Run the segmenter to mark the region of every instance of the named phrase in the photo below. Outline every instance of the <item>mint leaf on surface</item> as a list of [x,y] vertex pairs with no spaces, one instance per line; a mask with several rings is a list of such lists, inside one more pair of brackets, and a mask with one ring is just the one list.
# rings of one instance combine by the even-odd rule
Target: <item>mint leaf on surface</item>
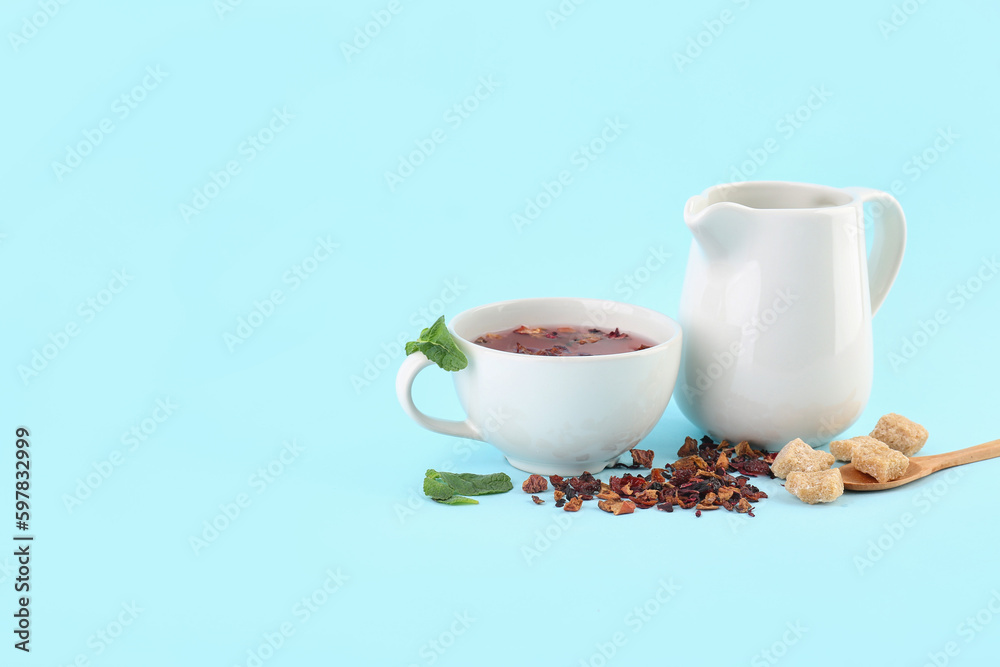
[[422,330],[417,341],[406,342],[405,349],[407,355],[417,351],[422,352],[428,359],[447,371],[457,371],[466,368],[468,364],[467,358],[457,346],[454,340],[444,323],[444,316],[442,316],[429,327]]
[[486,475],[479,475],[471,473],[463,473],[459,474],[446,472],[437,473],[444,482],[458,494],[471,495],[483,495],[508,492],[514,487],[509,476],[503,472]]
[[[429,470],[427,475],[424,480],[423,485],[424,494],[435,500],[443,501],[452,497],[455,493],[451,487],[439,478],[436,477],[436,471]],[[434,471],[434,476],[430,475]]]
[[480,504],[477,500],[463,496],[457,495],[444,500],[434,500],[437,502],[450,505],[469,505]]
[[510,478],[506,473],[495,473],[487,475],[481,475],[470,473],[460,473],[440,472],[433,469],[427,469],[423,483],[424,494],[438,502],[455,505],[466,504],[479,504],[475,499],[465,497],[471,495],[486,495],[510,491],[514,487]]

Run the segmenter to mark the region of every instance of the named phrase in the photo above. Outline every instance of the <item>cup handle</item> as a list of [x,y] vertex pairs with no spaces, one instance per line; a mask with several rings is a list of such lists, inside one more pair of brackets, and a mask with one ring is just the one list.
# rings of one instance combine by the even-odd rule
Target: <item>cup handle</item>
[[447,435],[476,440],[484,440],[479,431],[468,419],[462,421],[446,420],[428,416],[419,410],[413,401],[412,394],[412,386],[416,376],[421,370],[433,364],[422,352],[417,351],[407,356],[397,374],[396,387],[397,397],[404,411],[411,418],[426,429]]
[[846,191],[855,195],[863,202],[877,202],[883,205],[879,215],[874,218],[874,234],[871,252],[868,258],[868,273],[870,290],[871,312],[872,317],[884,301],[900,268],[905,248],[906,234],[905,216],[900,205],[894,197],[887,193],[879,190],[861,187],[848,187]]

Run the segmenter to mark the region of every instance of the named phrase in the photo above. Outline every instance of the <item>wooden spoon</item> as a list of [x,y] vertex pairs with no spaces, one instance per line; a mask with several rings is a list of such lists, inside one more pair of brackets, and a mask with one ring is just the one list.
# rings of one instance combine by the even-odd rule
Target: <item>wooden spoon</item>
[[1000,440],[996,440],[968,448],[936,455],[911,458],[907,469],[901,477],[881,484],[874,478],[856,469],[851,462],[839,468],[842,476],[845,490],[858,491],[874,491],[894,488],[921,478],[943,469],[980,461],[1000,456]]

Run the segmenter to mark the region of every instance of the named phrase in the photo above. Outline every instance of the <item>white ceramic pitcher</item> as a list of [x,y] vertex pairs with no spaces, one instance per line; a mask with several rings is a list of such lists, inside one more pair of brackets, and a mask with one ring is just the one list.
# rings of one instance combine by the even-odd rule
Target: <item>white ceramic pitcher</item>
[[[866,188],[838,188],[789,182],[747,182],[714,186],[688,200],[683,214],[693,236],[678,316],[686,339],[675,396],[683,414],[713,437],[780,447],[797,436],[814,445],[825,443],[851,426],[864,410],[871,390],[873,370],[872,317],[885,298],[900,267],[905,245],[905,218],[897,201],[887,193]],[[870,255],[866,253],[863,202],[873,203],[874,240]]]

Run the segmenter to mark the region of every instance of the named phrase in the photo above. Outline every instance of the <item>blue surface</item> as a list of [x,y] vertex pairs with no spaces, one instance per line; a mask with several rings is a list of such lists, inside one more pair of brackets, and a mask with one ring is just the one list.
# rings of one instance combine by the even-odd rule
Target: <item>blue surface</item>
[[[842,665],[846,655],[865,664],[990,664],[1000,643],[1000,574],[996,569],[995,460],[876,495],[846,495],[830,506],[805,506],[771,482],[755,516],[646,512],[614,518],[590,506],[575,516],[533,503],[519,490],[467,507],[432,506],[419,492],[425,468],[507,473],[524,480],[491,446],[431,434],[405,418],[392,387],[405,342],[438,315],[502,299],[560,294],[617,299],[676,314],[689,238],[680,215],[686,198],[715,183],[750,177],[894,190],[909,219],[909,244],[898,280],[875,320],[875,386],[859,427],[892,410],[911,415],[930,430],[929,454],[1000,438],[995,419],[1000,278],[980,280],[1000,246],[994,198],[1000,135],[996,124],[999,9],[987,2],[726,2],[681,6],[677,3],[517,2],[459,7],[405,0],[351,3],[186,0],[158,3],[13,0],[2,9],[3,150],[0,165],[4,452],[12,469],[16,426],[31,432],[31,653],[17,651],[7,630],[2,664],[91,665],[307,665],[630,664],[662,655],[669,663],[704,661],[705,646],[728,664]],[[428,369],[417,379],[417,402],[432,415],[460,416],[446,373]],[[672,404],[646,443],[665,464],[692,429]],[[0,610],[16,612],[14,557],[0,557]],[[655,272],[643,267],[657,253],[670,256]]]

